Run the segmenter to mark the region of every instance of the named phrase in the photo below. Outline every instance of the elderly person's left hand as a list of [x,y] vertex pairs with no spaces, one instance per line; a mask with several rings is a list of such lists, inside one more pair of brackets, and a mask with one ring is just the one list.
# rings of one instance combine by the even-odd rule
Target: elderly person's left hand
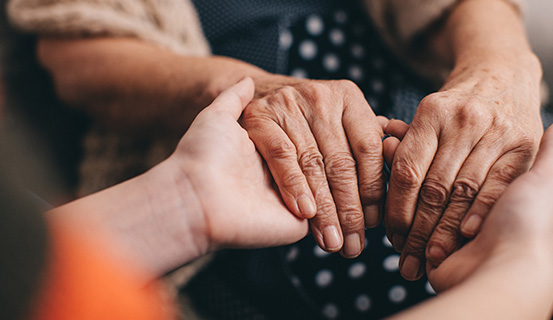
[[[425,261],[437,265],[462,245],[463,237],[473,237],[478,231],[483,219],[510,182],[531,167],[543,131],[539,111],[539,86],[541,71],[539,63],[528,47],[519,24],[508,25],[507,21],[518,21],[515,11],[502,1],[469,1],[462,2],[449,18],[445,28],[451,38],[449,45],[456,66],[440,91],[430,95],[423,100],[402,142],[397,148],[392,166],[385,220],[388,235],[395,249],[402,252],[400,263],[402,276],[411,281],[420,278],[424,272]],[[505,18],[505,30],[481,28],[488,19],[486,12],[490,10]],[[492,38],[499,35],[510,36],[509,40]],[[471,24],[467,23],[466,17],[471,17]]]

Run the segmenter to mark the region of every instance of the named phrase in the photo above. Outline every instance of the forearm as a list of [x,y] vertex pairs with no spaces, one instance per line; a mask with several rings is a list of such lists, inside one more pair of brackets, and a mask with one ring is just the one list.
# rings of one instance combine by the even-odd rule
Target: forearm
[[67,40],[45,39],[40,40],[37,53],[41,63],[52,75],[57,92],[63,101],[70,105],[81,108],[108,124],[113,124],[120,128],[140,130],[149,127],[174,129],[181,133],[203,107],[207,105],[224,89],[247,75],[258,81],[269,74],[254,66],[232,59],[220,57],[184,57],[135,39],[115,38],[94,38]]
[[541,73],[541,69],[537,60],[531,51],[520,14],[514,6],[505,0],[463,0],[448,17],[439,33],[437,33],[432,42],[433,49],[442,59],[447,61],[457,69],[484,62],[496,62],[525,64],[535,73]]
[[545,252],[526,248],[527,252],[514,258],[495,259],[492,263],[488,263],[466,281],[433,299],[394,317],[394,319],[490,319],[550,319],[553,303],[553,277],[551,273],[551,260]]
[[205,224],[201,207],[192,188],[181,175],[176,174],[165,162],[145,174],[105,190],[75,201],[50,211],[46,215],[55,222],[67,224],[70,229],[88,238],[96,240],[101,247],[106,248],[110,255],[121,258],[123,264],[134,266],[137,270],[153,277],[157,277],[208,252],[208,242],[204,228]]

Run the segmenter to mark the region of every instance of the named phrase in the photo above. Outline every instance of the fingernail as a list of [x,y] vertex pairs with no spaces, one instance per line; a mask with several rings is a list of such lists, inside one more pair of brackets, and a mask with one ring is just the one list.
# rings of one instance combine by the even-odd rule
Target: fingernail
[[331,251],[335,251],[341,248],[342,246],[342,239],[336,227],[334,226],[329,226],[324,229],[323,234],[323,241],[326,249]]
[[419,278],[420,267],[421,265],[419,259],[413,256],[407,256],[405,260],[401,269],[401,273],[404,278],[411,281],[415,280]]
[[466,235],[467,234],[473,236],[477,233],[482,222],[482,218],[478,215],[474,214],[466,220],[464,224],[462,225],[462,229]]
[[392,243],[395,250],[399,252],[402,250],[404,245],[405,239],[402,235],[396,234],[395,233],[392,237]]
[[349,257],[353,257],[357,256],[361,253],[362,249],[362,247],[361,238],[359,234],[355,233],[346,236],[344,246],[344,254]]
[[447,256],[445,252],[440,246],[436,245],[431,245],[429,249],[428,250],[428,258],[433,264],[436,263],[438,264],[445,260]]
[[303,195],[297,198],[297,203],[300,213],[304,216],[308,218],[309,218],[313,217],[316,213],[316,207],[312,200],[307,196]]
[[367,228],[373,228],[379,225],[379,209],[378,205],[370,205],[364,208],[365,221],[365,224]]

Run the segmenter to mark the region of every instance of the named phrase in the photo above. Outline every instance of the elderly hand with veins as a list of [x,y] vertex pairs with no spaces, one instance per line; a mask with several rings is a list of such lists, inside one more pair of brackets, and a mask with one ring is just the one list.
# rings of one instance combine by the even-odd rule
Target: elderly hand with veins
[[[462,245],[464,236],[470,238],[477,233],[484,218],[510,182],[531,167],[543,131],[539,111],[539,86],[541,75],[540,63],[530,51],[518,13],[504,0],[467,0],[460,3],[448,18],[440,34],[436,36],[436,48],[443,49],[444,56],[453,56],[454,68],[441,89],[423,99],[402,141],[397,147],[393,161],[386,204],[385,222],[387,234],[395,249],[402,252],[400,263],[401,273],[406,279],[413,280],[420,278],[424,272],[425,260],[436,266]],[[494,18],[490,19],[488,12],[494,12]]]
[[286,205],[300,218],[310,218],[311,231],[322,249],[332,252],[340,251],[343,256],[350,258],[358,256],[364,248],[364,228],[377,226],[383,211],[384,193],[383,161],[381,139],[383,135],[381,125],[357,86],[349,81],[331,81],[301,80],[281,76],[269,75],[264,86],[262,80],[256,83],[256,97],[247,107],[242,117],[242,124],[268,165]]

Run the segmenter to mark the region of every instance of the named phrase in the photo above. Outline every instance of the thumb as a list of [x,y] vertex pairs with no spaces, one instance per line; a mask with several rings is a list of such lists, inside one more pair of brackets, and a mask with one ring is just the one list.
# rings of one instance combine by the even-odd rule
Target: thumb
[[239,120],[238,119],[245,108],[252,99],[253,98],[255,86],[253,80],[249,77],[245,77],[237,83],[223,91],[205,110],[225,112],[230,113],[235,120]]
[[536,159],[532,168],[532,171],[538,171],[543,174],[549,175],[550,178],[553,178],[553,126],[550,126],[546,131],[543,136],[541,141],[540,146]]

